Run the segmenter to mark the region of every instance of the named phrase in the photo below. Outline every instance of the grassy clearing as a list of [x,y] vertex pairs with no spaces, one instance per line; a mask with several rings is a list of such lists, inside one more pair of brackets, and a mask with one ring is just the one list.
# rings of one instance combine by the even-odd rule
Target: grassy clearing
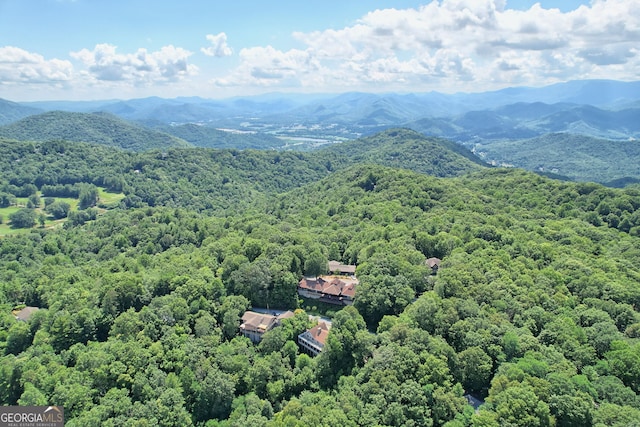
[[314,299],[309,298],[305,298],[299,297],[300,303],[300,307],[306,312],[311,315],[327,317],[331,318],[338,311],[344,307],[344,306],[337,305],[325,303]]
[[116,205],[126,196],[122,193],[116,193],[108,192],[102,188],[98,188],[100,201],[99,203],[109,206]]
[[[27,228],[15,229],[11,227],[9,217],[12,213],[16,212],[26,206],[28,198],[16,198],[17,205],[4,208],[0,208],[0,217],[2,217],[2,224],[0,224],[0,237],[26,233],[33,229],[42,228],[39,223],[31,229]],[[123,193],[114,193],[108,192],[101,188],[98,188],[99,194],[99,205],[108,209],[115,208],[121,200],[125,197]],[[47,217],[43,228],[52,228],[61,225],[66,219],[56,220],[44,211],[44,197],[41,196],[42,206],[35,211],[39,214],[42,213]],[[74,211],[78,210],[79,200],[74,198],[55,197],[55,201],[65,202],[70,205],[70,211]]]
[[2,222],[0,225],[0,236],[15,234],[22,231],[19,229],[13,229],[8,225],[9,219],[9,215],[21,209],[20,207],[13,206],[5,208],[0,208],[0,217],[2,217]]

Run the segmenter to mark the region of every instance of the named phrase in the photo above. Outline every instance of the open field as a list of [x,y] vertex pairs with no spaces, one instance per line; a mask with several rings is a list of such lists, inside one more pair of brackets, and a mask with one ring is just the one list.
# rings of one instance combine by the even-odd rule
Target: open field
[[[37,214],[43,213],[47,217],[43,227],[38,224],[31,228],[12,228],[9,219],[10,215],[25,207],[27,203],[27,198],[17,198],[16,205],[4,208],[0,208],[0,216],[2,219],[0,226],[0,237],[19,234],[28,232],[33,229],[42,228],[51,228],[63,224],[66,219],[61,219],[57,220],[45,212],[44,207],[44,199],[46,198],[41,196],[42,206],[36,209]],[[120,193],[114,193],[108,192],[99,187],[99,204],[108,208],[112,208],[116,206],[119,201],[124,198],[124,194]],[[75,198],[55,197],[56,201],[69,203],[71,212],[78,210],[78,206],[79,200]]]

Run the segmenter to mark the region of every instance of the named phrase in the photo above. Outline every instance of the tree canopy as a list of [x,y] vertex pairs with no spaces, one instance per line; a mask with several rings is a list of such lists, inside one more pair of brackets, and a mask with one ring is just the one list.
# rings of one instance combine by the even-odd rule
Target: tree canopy
[[[446,179],[397,168],[363,163],[329,170],[323,157],[290,153],[271,153],[187,149],[162,152],[128,153],[65,143],[6,143],[7,166],[0,190],[8,194],[50,191],[89,191],[99,185],[121,185],[126,197],[115,209],[91,208],[70,212],[63,228],[33,230],[0,238],[0,404],[63,404],[68,425],[282,426],[311,425],[370,426],[631,425],[640,422],[640,313],[640,192],[637,188],[611,189],[596,184],[561,182],[519,170],[483,169]],[[357,266],[358,285],[353,306],[329,308],[332,324],[323,353],[313,359],[296,346],[297,335],[317,322],[321,304],[298,296],[295,285],[306,274],[324,272],[329,259]],[[259,346],[239,334],[242,313],[249,308],[296,309],[296,315],[265,335]],[[25,306],[40,308],[25,322],[17,321],[13,312]],[[437,274],[424,262],[433,256],[442,259]],[[466,400],[469,393],[484,402],[477,412]]]

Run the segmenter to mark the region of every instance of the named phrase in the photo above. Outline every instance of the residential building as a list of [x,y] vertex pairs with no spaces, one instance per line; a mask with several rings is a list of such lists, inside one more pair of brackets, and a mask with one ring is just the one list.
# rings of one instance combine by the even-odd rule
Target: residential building
[[332,274],[341,275],[355,276],[356,269],[356,265],[346,265],[334,260],[328,262],[328,269]]
[[263,334],[275,327],[280,325],[282,320],[294,316],[294,312],[287,311],[277,315],[263,313],[259,313],[252,311],[246,311],[242,317],[242,322],[240,326],[240,333],[244,336],[248,337],[252,342],[257,343],[261,341]]
[[320,321],[316,326],[306,331],[298,336],[298,342],[303,350],[313,356],[317,355],[324,349],[329,332],[330,326],[327,322]]
[[15,310],[11,312],[15,316],[16,320],[27,322],[32,315],[32,314],[39,310],[39,308],[37,307],[32,307],[28,306],[19,310]]
[[314,278],[303,278],[298,285],[298,294],[304,297],[318,300],[322,302],[339,305],[351,305],[355,296],[355,290],[356,286],[359,282],[357,278],[353,277],[333,276],[322,276]]
[[425,262],[426,265],[430,268],[434,274],[437,273],[441,263],[441,259],[434,257],[430,258],[428,258]]

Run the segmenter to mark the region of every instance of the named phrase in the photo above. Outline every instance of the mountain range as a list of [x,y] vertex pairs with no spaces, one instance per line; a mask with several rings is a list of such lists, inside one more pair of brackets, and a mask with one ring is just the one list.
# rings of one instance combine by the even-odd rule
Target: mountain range
[[[39,140],[62,139],[100,143],[134,150],[186,146],[218,148],[239,148],[312,150],[329,144],[376,134],[390,128],[404,127],[429,136],[445,138],[480,154],[486,162],[546,171],[555,170],[572,179],[597,179],[601,182],[640,177],[633,165],[639,163],[634,142],[640,138],[640,82],[626,82],[607,80],[580,80],[540,87],[513,87],[491,92],[446,94],[437,92],[402,94],[345,93],[341,94],[273,94],[217,100],[189,97],[166,99],[155,97],[127,100],[83,101],[53,101],[22,103],[0,100],[0,136],[20,140]],[[572,153],[588,153],[588,167],[570,160]],[[615,155],[623,145],[625,155]]]

